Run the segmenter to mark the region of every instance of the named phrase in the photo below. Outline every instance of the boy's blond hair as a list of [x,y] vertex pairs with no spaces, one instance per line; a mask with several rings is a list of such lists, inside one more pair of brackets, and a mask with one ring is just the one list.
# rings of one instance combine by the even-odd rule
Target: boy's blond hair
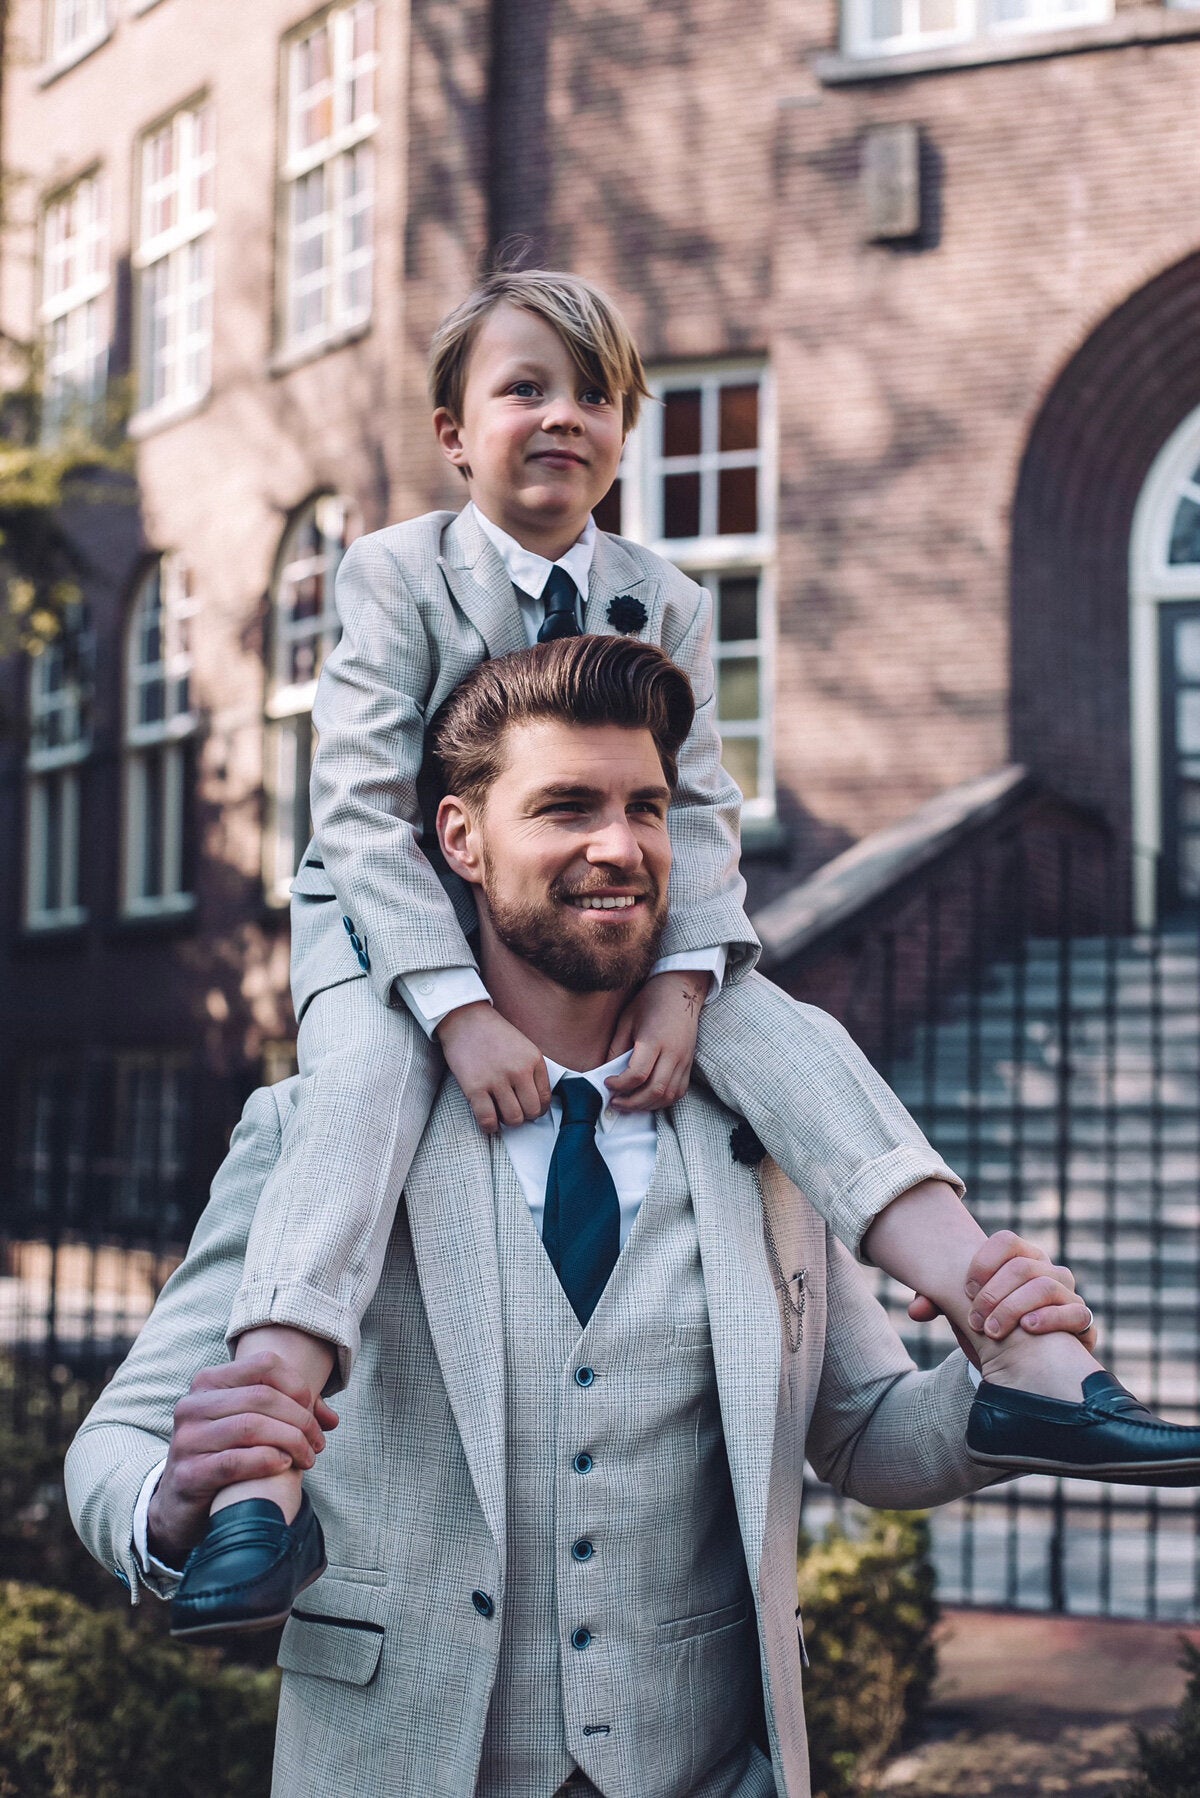
[[435,409],[444,407],[456,421],[461,421],[469,355],[485,318],[501,303],[511,304],[544,319],[560,336],[581,373],[613,398],[620,396],[625,433],[636,425],[642,399],[649,396],[643,364],[630,332],[617,307],[599,288],[581,277],[557,271],[532,269],[495,272],[486,278],[441,322],[432,339],[429,370],[430,393]]

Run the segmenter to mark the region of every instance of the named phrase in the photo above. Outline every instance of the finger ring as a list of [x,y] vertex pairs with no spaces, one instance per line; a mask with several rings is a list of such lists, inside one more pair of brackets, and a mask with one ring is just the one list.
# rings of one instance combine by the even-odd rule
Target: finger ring
[[1088,1333],[1092,1329],[1094,1321],[1094,1315],[1090,1307],[1085,1306],[1087,1313],[1087,1322],[1077,1333],[1081,1336]]

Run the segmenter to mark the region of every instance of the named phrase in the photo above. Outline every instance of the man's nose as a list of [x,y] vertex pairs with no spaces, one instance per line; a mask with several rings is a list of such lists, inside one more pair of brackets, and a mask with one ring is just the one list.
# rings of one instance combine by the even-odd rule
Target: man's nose
[[640,866],[643,858],[640,844],[627,819],[623,815],[609,820],[592,833],[587,848],[587,860],[593,864],[605,864],[624,869],[633,869]]

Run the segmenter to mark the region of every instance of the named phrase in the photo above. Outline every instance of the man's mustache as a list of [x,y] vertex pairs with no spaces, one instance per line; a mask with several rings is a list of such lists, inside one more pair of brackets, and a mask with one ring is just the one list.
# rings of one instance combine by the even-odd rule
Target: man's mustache
[[660,890],[658,884],[652,880],[644,884],[634,883],[614,872],[607,878],[599,877],[583,885],[568,885],[560,880],[553,882],[549,894],[553,900],[574,899],[605,893],[613,887],[639,898],[657,900]]

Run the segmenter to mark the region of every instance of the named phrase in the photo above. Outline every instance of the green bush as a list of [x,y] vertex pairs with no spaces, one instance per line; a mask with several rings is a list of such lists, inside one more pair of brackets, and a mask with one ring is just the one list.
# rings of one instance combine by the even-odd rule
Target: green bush
[[66,1594],[10,1582],[0,1586],[0,1798],[212,1798],[262,1798],[269,1791],[278,1682],[275,1673],[225,1665],[215,1652],[184,1648],[156,1638],[125,1613],[97,1612]]
[[852,1534],[834,1525],[819,1544],[802,1543],[798,1569],[798,1589],[810,1662],[804,1685],[814,1798],[853,1798],[872,1789],[873,1775],[911,1732],[923,1711],[937,1667],[933,1632],[938,1616],[926,1520],[918,1514],[879,1512]]
[[1114,1798],[1200,1798],[1200,1649],[1181,1638],[1181,1664],[1188,1676],[1187,1687],[1175,1720],[1166,1730],[1153,1734],[1137,1730],[1139,1774],[1133,1782],[1121,1788]]

